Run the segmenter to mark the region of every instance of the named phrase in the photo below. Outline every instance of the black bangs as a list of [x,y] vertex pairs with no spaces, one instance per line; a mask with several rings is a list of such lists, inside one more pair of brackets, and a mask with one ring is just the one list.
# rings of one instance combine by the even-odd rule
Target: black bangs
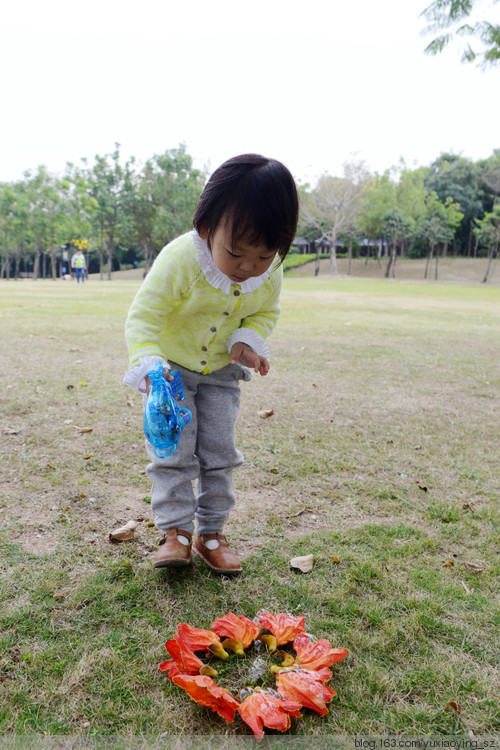
[[253,154],[245,154],[229,160],[219,167],[211,176],[200,198],[194,215],[193,224],[198,231],[205,229],[208,233],[208,243],[221,222],[230,227],[233,246],[241,239],[252,245],[265,244],[270,250],[277,251],[282,260],[287,254],[295,235],[298,217],[298,196],[294,180],[288,169],[278,161]]

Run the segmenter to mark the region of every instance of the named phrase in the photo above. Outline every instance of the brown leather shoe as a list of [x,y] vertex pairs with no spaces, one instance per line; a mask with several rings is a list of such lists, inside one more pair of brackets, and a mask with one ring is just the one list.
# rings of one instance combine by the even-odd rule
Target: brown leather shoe
[[[215,572],[228,575],[234,575],[242,572],[241,564],[237,556],[231,550],[224,535],[220,533],[210,533],[197,536],[193,545],[193,551],[204,560],[211,569]],[[209,540],[219,540],[219,546],[212,550],[205,546],[205,542]]]
[[[153,567],[158,568],[162,567],[175,568],[186,566],[191,562],[192,551],[191,540],[191,534],[183,530],[175,529],[170,529],[166,532],[154,557]],[[187,537],[190,543],[189,545],[182,544],[177,538],[178,534]]]

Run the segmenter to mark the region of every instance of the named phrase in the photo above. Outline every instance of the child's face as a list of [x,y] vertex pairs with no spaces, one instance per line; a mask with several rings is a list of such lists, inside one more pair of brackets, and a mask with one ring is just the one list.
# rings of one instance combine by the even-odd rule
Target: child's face
[[[211,239],[210,248],[214,262],[218,269],[236,283],[242,283],[250,278],[260,276],[271,266],[277,251],[271,250],[265,245],[251,245],[243,239],[238,241],[234,247],[231,243],[231,227],[222,222],[215,231]],[[208,232],[201,231],[201,236],[207,240]]]

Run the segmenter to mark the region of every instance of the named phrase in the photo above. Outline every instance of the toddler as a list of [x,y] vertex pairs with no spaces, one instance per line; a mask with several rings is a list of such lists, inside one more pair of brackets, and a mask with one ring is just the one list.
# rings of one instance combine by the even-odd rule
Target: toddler
[[265,340],[274,328],[280,313],[279,300],[282,282],[282,262],[288,252],[296,230],[298,214],[298,195],[292,175],[281,162],[250,153],[229,159],[212,174],[201,195],[193,219],[194,229],[171,242],[160,252],[131,305],[126,324],[130,369],[123,382],[147,394],[149,387],[148,371],[160,359],[167,373],[170,368],[181,371],[186,398],[182,405],[192,411],[192,422],[184,428],[175,455],[165,459],[158,458],[149,442],[145,445],[150,462],[146,471],[153,484],[151,504],[156,526],[164,533],[154,559],[154,568],[176,568],[190,564],[193,551],[216,573],[228,575],[241,573],[240,559],[230,548],[222,532],[226,520],[235,503],[232,471],[244,461],[235,443],[235,424],[240,402],[239,380],[250,380],[252,370],[265,377],[269,370],[270,350]]

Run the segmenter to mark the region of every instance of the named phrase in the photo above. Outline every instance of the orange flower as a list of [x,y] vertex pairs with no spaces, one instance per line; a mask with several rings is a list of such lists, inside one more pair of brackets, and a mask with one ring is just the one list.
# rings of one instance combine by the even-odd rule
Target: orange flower
[[241,717],[249,726],[258,740],[264,737],[263,726],[284,732],[290,728],[290,716],[299,717],[303,714],[300,713],[301,704],[284,698],[272,690],[257,689],[247,696],[237,709]]
[[323,667],[328,667],[337,662],[345,658],[350,652],[344,648],[332,648],[330,643],[326,638],[312,643],[306,634],[302,634],[293,640],[293,647],[296,653],[296,661],[298,665],[304,669],[311,670],[317,670]]
[[310,708],[314,710],[321,715],[326,715],[328,712],[326,705],[336,695],[335,691],[324,684],[324,679],[326,675],[323,675],[319,672],[307,670],[300,671],[294,671],[291,667],[289,671],[283,671],[278,674],[276,683],[278,692],[286,698],[290,700],[299,702],[302,706]]
[[229,655],[224,649],[221,644],[219,636],[211,630],[200,629],[184,623],[179,623],[177,628],[179,636],[181,639],[191,651],[209,651],[220,658],[227,659]]
[[250,619],[244,616],[237,616],[230,612],[226,616],[216,619],[211,626],[214,631],[221,637],[235,639],[241,642],[243,648],[248,648],[260,633],[260,627]]
[[264,612],[259,615],[258,620],[261,626],[267,629],[276,637],[278,645],[283,645],[293,640],[299,635],[305,632],[304,617],[300,616],[295,618],[288,614],[278,614],[274,615],[268,612]]
[[[179,636],[174,636],[174,638],[168,641],[165,646],[167,650],[172,657],[174,662],[181,673],[192,675],[199,674],[200,670],[204,665],[202,661],[189,649]],[[162,665],[160,665],[160,669],[162,669]],[[168,669],[161,671],[169,671]]]
[[170,659],[163,662],[159,665],[159,670],[167,672],[169,679],[173,680],[173,677],[181,673],[174,659]]
[[217,713],[228,722],[232,722],[234,719],[235,712],[240,704],[229,692],[217,686],[215,682],[210,677],[202,675],[191,675],[179,674],[172,677],[173,682],[184,689],[189,695],[194,700],[199,704],[210,708]]

